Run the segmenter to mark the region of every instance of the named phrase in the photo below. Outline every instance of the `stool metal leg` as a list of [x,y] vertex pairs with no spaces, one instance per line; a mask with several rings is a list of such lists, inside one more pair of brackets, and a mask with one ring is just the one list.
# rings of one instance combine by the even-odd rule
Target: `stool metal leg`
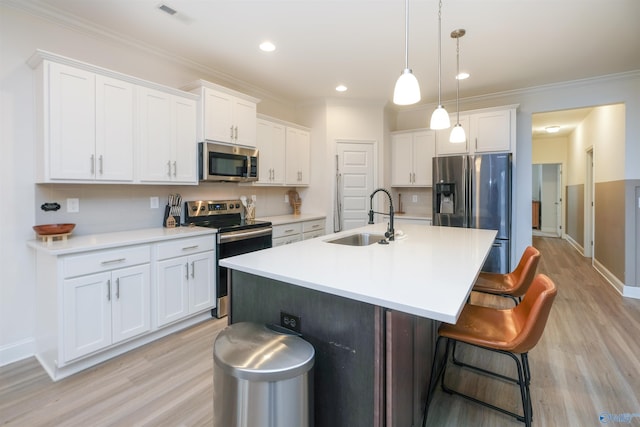
[[437,340],[433,358],[430,378],[427,391],[422,426],[426,427],[429,406],[439,378],[444,375],[444,371],[447,362],[449,349],[449,340],[446,339],[445,353],[442,358],[440,363],[438,363],[438,354],[442,337],[439,336]]

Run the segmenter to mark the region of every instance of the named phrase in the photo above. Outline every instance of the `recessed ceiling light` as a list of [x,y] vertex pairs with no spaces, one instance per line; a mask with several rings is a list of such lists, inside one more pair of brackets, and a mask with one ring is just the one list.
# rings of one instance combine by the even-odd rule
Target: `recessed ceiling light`
[[259,46],[260,50],[264,51],[265,52],[271,52],[275,51],[276,47],[273,43],[269,41],[264,41],[266,42],[262,42]]
[[343,92],[347,91],[347,87],[343,85],[339,85],[334,89],[339,92]]
[[555,125],[553,126],[549,126],[545,127],[546,132],[549,133],[555,133],[559,132],[560,128],[560,126]]
[[470,77],[470,74],[465,72],[460,72],[456,77],[456,79],[461,80],[462,80],[466,79]]

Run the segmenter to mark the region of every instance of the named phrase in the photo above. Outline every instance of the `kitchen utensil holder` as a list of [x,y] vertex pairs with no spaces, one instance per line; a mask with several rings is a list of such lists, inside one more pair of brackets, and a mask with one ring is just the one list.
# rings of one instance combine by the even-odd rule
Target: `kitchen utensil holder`
[[300,215],[301,213],[301,201],[297,201],[292,204],[294,210],[293,214],[296,215]]
[[166,228],[174,228],[180,225],[180,216],[171,215],[171,206],[167,205],[165,207],[164,219],[163,222],[163,226]]
[[250,205],[245,208],[245,220],[255,220],[255,206]]

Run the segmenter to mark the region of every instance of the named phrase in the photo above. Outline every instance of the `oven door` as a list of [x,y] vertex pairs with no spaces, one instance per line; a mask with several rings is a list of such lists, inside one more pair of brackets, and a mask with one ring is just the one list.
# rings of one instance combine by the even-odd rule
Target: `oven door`
[[[219,233],[217,239],[217,249],[216,253],[217,261],[221,259],[256,251],[272,247],[272,227],[254,229]],[[217,270],[217,283],[216,287],[217,301],[216,317],[220,318],[228,315],[229,305],[228,289],[231,281],[231,274],[227,268],[219,266],[219,262],[216,262]]]

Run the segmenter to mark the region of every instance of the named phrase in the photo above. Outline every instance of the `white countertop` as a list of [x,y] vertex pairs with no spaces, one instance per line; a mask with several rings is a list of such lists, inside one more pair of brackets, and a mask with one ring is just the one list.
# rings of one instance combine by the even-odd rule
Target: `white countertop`
[[255,218],[258,220],[267,221],[271,222],[274,226],[293,223],[298,222],[315,220],[327,218],[325,214],[317,214],[305,213],[307,214],[293,215],[293,214],[273,216]]
[[44,242],[40,239],[28,241],[27,244],[34,249],[46,252],[52,255],[63,255],[93,250],[97,250],[130,245],[149,243],[173,239],[191,237],[216,233],[217,229],[201,227],[180,227],[172,228],[156,227],[146,229],[134,230],[117,232],[75,236],[72,234],[65,240],[57,240],[50,242]]
[[455,323],[460,313],[495,238],[496,231],[410,224],[401,225],[405,236],[387,245],[374,244],[360,247],[340,245],[326,242],[338,237],[363,232],[384,233],[387,224],[376,224],[300,242],[220,260],[221,266],[272,279],[444,322]]

